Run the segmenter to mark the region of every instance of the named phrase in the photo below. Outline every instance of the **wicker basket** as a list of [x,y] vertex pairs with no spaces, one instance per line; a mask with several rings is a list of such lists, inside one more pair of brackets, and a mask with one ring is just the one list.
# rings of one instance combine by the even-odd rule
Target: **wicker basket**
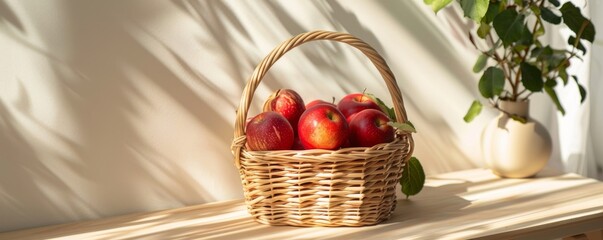
[[256,67],[244,90],[237,113],[232,149],[236,165],[241,177],[248,211],[258,222],[273,225],[314,226],[359,226],[376,224],[389,218],[396,205],[396,186],[402,174],[403,167],[411,155],[414,145],[411,135],[398,132],[394,141],[374,146],[370,148],[360,147],[335,150],[291,150],[269,151],[250,151],[245,148],[245,124],[248,110],[257,86],[271,66],[288,51],[302,44],[317,40],[327,40],[345,43],[356,48],[366,55],[375,66],[385,81],[392,98],[397,119],[402,123],[407,120],[402,97],[393,74],[382,57],[370,46],[354,36],[344,33],[321,31],[313,31],[296,36],[280,44]]

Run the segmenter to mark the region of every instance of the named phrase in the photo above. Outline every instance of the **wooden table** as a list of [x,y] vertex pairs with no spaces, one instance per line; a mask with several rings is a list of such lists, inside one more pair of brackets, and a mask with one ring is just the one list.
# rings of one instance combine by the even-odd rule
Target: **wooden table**
[[474,169],[429,177],[423,192],[409,200],[400,200],[391,219],[379,225],[366,227],[312,228],[261,225],[251,219],[242,200],[214,203],[156,212],[134,214],[112,218],[0,233],[0,239],[126,239],[130,238],[177,239],[379,239],[465,239],[469,238],[498,239],[516,238],[523,239],[546,239],[569,236],[586,232],[600,233],[603,228],[603,183],[573,174],[561,174],[545,173],[530,179],[500,179],[484,169]]

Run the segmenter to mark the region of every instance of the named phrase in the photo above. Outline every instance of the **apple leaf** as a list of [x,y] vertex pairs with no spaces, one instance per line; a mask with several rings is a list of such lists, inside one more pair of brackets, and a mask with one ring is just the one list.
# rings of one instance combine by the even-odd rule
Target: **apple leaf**
[[409,121],[408,121],[404,123],[396,122],[388,122],[388,126],[389,125],[405,133],[415,133],[417,132],[413,124]]
[[411,157],[407,163],[404,167],[403,173],[400,182],[402,189],[402,193],[405,194],[407,199],[410,196],[418,194],[422,189],[424,185],[425,181],[425,174],[420,162],[416,157]]
[[374,95],[370,93],[363,93],[367,96],[373,100],[380,108],[393,122],[397,121],[396,119],[395,110],[391,107],[387,106],[383,101]]

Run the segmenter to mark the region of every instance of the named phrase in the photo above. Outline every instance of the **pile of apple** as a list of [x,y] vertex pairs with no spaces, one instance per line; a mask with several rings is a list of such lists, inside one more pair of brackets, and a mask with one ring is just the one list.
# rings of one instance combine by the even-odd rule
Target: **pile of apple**
[[391,120],[378,104],[369,96],[363,93],[355,93],[347,95],[336,105],[322,100],[315,100],[305,105],[301,96],[293,90],[287,89],[280,89],[271,95],[264,104],[263,112],[248,120],[246,127],[247,143],[248,149],[256,151],[267,150],[286,150],[325,149],[332,150],[349,147],[369,147],[379,144],[393,141],[395,132],[394,128],[388,124]]

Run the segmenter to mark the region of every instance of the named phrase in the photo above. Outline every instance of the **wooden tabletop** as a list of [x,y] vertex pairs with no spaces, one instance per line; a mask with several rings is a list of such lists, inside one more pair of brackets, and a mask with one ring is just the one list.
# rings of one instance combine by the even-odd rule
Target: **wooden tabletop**
[[439,238],[452,239],[482,238],[487,239],[515,238],[526,239],[547,239],[603,229],[603,183],[573,174],[558,174],[546,173],[530,179],[500,179],[483,168],[430,176],[422,193],[407,200],[399,200],[392,218],[382,224],[366,227],[308,228],[281,226],[269,226],[256,223],[250,217],[242,200],[214,203],[156,212],[134,214],[105,219],[72,223],[10,232],[0,233],[0,239],[128,239],[132,238],[173,239],[431,239]]

